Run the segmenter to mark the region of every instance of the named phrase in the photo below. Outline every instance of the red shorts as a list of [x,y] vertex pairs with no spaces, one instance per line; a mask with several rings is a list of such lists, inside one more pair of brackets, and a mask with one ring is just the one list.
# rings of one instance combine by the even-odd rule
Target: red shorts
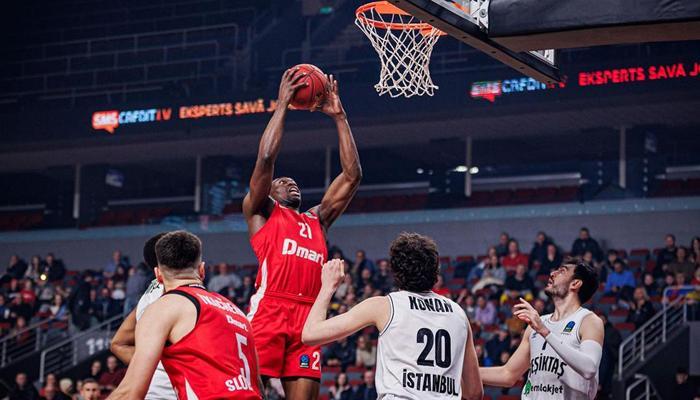
[[249,315],[258,356],[259,371],[262,376],[278,378],[291,377],[306,377],[321,380],[321,355],[320,346],[308,346],[302,343],[301,337],[304,324],[311,308],[312,304],[298,302],[272,297],[265,295],[256,306],[254,304]]

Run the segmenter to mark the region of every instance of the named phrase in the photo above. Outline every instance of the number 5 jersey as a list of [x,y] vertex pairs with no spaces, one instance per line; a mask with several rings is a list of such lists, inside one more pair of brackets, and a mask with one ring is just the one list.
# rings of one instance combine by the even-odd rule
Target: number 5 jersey
[[455,302],[432,292],[416,293],[405,291],[398,291],[388,295],[391,305],[391,318],[379,337],[377,356],[376,383],[379,399],[419,399],[423,400],[438,399],[461,399],[461,379],[467,336],[468,320],[462,308]]
[[226,298],[216,293],[209,292],[199,285],[189,285],[169,291],[163,295],[181,295],[191,300],[197,310],[197,320],[193,329],[175,344],[166,344],[162,352],[161,361],[168,375],[179,400],[230,399],[257,400],[262,398],[254,343],[249,322],[241,310]]

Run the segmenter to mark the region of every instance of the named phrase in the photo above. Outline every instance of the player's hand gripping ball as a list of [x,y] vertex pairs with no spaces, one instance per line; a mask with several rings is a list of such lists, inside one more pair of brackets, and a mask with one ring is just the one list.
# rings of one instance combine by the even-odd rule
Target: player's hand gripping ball
[[335,290],[340,284],[343,280],[345,275],[344,268],[344,261],[339,259],[332,259],[324,264],[322,270],[322,287],[325,288]]

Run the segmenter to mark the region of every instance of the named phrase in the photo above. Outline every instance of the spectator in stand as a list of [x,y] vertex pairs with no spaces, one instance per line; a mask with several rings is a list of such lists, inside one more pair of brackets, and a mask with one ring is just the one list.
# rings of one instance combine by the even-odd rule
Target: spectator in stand
[[637,329],[640,327],[650,319],[652,318],[655,312],[653,305],[650,301],[645,289],[642,287],[636,287],[633,296],[633,301],[629,302],[629,307],[630,311],[627,317],[627,322],[633,323]]
[[[73,324],[80,330],[84,330],[89,328],[91,323],[91,317],[101,318],[101,308],[95,303],[91,303],[97,301],[96,297],[91,302],[90,293],[92,289],[92,281],[93,279],[91,271],[85,271],[81,274],[81,278],[72,293],[68,301],[68,307],[71,313]],[[91,306],[95,310],[99,310],[99,313],[90,313],[89,310]]]
[[355,364],[357,367],[372,368],[376,365],[376,356],[377,358],[376,350],[376,346],[372,343],[367,335],[360,335],[357,339],[356,361]]
[[7,300],[4,294],[0,294],[0,323],[6,323],[10,321],[11,317],[11,311],[9,305],[7,304]]
[[253,280],[251,276],[247,275],[243,277],[243,282],[241,287],[235,291],[236,299],[236,303],[243,309],[250,303],[250,299],[255,291]]
[[40,396],[40,400],[70,400],[71,398],[62,393],[58,388],[56,384],[47,384],[42,388],[44,394]]
[[696,236],[692,238],[691,243],[689,248],[690,256],[689,258],[694,262],[696,266],[700,266],[700,237]]
[[31,332],[24,331],[27,326],[27,321],[24,317],[20,316],[16,318],[14,327],[10,331],[10,335],[16,335],[15,343],[20,344],[24,344],[28,342],[31,338]]
[[53,253],[48,253],[43,271],[43,273],[50,282],[54,282],[62,280],[65,276],[66,272],[65,266],[62,260],[56,259]]
[[45,394],[45,387],[48,386],[56,386],[58,382],[56,375],[53,373],[49,373],[45,376],[44,385],[46,385],[39,390],[39,396],[44,398]]
[[467,278],[468,282],[472,282],[477,281],[482,278],[483,272],[485,270],[486,266],[490,264],[491,257],[496,257],[498,260],[498,255],[495,247],[492,246],[488,248],[486,257],[480,261],[470,270]]
[[24,302],[24,297],[20,295],[16,295],[13,300],[10,306],[11,314],[12,318],[17,318],[21,317],[27,321],[31,320],[33,316],[33,310],[32,306]]
[[125,369],[119,366],[119,362],[115,356],[109,356],[106,361],[107,369],[101,376],[98,382],[100,384],[102,392],[110,392],[114,390],[121,382],[124,377],[125,373]]
[[15,378],[15,382],[13,386],[10,390],[8,396],[9,400],[36,400],[39,398],[39,394],[32,384],[29,382],[27,374],[23,372],[19,372]]
[[216,266],[217,274],[210,279],[207,286],[207,289],[213,292],[221,293],[225,288],[239,289],[242,285],[242,281],[239,276],[232,271],[229,271],[229,268],[227,264],[222,262]]
[[528,269],[539,268],[542,264],[547,256],[547,250],[550,240],[544,232],[540,231],[537,235],[531,251],[529,256]]
[[330,400],[352,400],[353,393],[347,376],[343,371],[336,376],[335,384],[329,388]]
[[496,309],[493,303],[489,301],[487,301],[485,296],[479,295],[477,299],[474,322],[478,323],[479,325],[484,326],[492,325],[496,322],[496,318],[497,314]]
[[44,268],[44,264],[40,257],[41,256],[36,255],[31,258],[31,261],[26,270],[23,278],[30,279],[34,281],[38,281],[41,273]]
[[674,260],[668,264],[668,271],[675,275],[679,273],[683,274],[685,277],[685,282],[689,282],[692,280],[695,270],[695,264],[691,262],[688,256],[688,251],[684,246],[679,246],[676,251],[676,255]]
[[528,265],[528,257],[520,252],[519,245],[515,239],[511,239],[508,244],[508,254],[502,258],[501,263],[507,272],[511,272],[515,270],[518,265]]
[[152,272],[145,262],[140,262],[136,267],[129,270],[125,288],[125,296],[124,313],[127,314],[136,307],[140,298],[152,279]]
[[460,293],[456,301],[456,302],[461,305],[467,315],[468,319],[471,321],[474,319],[476,307],[475,309],[475,301],[474,297],[470,294],[468,289],[464,288],[460,291]]
[[350,291],[354,292],[355,288],[354,289],[352,274],[347,273],[344,275],[344,279],[334,294],[334,298],[336,302],[342,302],[342,300]]
[[23,279],[27,269],[27,263],[23,260],[17,255],[12,255],[9,260],[7,269],[5,275],[0,279],[0,283],[4,283],[8,282],[12,278],[19,279]]
[[449,289],[448,288],[444,286],[444,278],[442,274],[438,274],[436,283],[433,287],[432,291],[437,294],[443,296],[450,298],[451,298],[451,294]]
[[675,379],[675,383],[671,389],[671,398],[675,400],[687,400],[693,399],[696,394],[696,391],[692,384],[688,380],[688,371],[687,367],[679,366],[676,370]]
[[388,260],[383,259],[379,261],[378,266],[378,271],[375,275],[375,287],[381,290],[384,295],[390,292],[394,286],[394,280],[393,276]]
[[588,228],[582,227],[579,233],[579,238],[574,241],[571,252],[571,256],[583,256],[586,250],[591,250],[593,257],[596,261],[600,262],[602,258],[602,254],[599,245],[597,241],[591,237]]
[[504,285],[507,273],[498,260],[498,256],[491,256],[488,263],[484,268],[481,279],[471,288],[474,292],[478,291],[487,286],[495,286],[500,287]]
[[24,280],[22,285],[22,289],[19,293],[22,298],[23,298],[23,302],[27,304],[31,307],[33,312],[35,310],[36,302],[36,294],[32,280]]
[[658,284],[652,273],[648,272],[644,274],[642,282],[643,287],[648,295],[652,297],[661,295]]
[[337,341],[328,347],[328,351],[325,358],[328,366],[339,366],[344,370],[349,366],[355,364],[355,360],[356,350],[353,344],[346,337]]
[[669,264],[676,259],[676,237],[672,234],[667,234],[665,237],[665,247],[658,252],[654,272],[655,276],[658,277],[663,276],[667,271]]
[[370,270],[366,268],[367,269],[363,269],[360,275],[353,275],[358,277],[356,284],[356,293],[361,296],[363,295],[364,289],[367,285],[371,285],[373,283],[372,274]]
[[60,390],[68,399],[72,399],[74,395],[76,395],[73,385],[73,381],[69,378],[64,378],[59,381],[59,385],[58,386]]
[[79,400],[96,400],[100,399],[100,390],[98,382],[91,378],[83,380],[80,390],[80,395]]
[[38,313],[44,313],[48,312],[48,310],[53,300],[56,293],[55,287],[46,280],[39,279],[37,282],[37,287],[36,289],[38,305]]
[[633,273],[627,269],[623,261],[618,259],[614,263],[614,271],[609,274],[605,286],[606,295],[615,295],[618,299],[625,300],[630,300],[633,291],[636,285]]
[[115,250],[112,254],[112,259],[108,262],[103,270],[103,276],[106,278],[112,278],[115,273],[117,272],[117,268],[120,267],[127,269],[128,267],[127,263],[125,259],[122,255],[121,251]]
[[[698,266],[695,271],[694,276],[691,282],[691,285],[698,286],[700,286],[700,266]],[[2,318],[0,315],[0,319]]]
[[613,249],[609,249],[607,253],[606,258],[602,263],[598,264],[597,268],[599,276],[599,282],[605,282],[609,273],[614,270],[614,263],[619,257],[617,251]]
[[113,299],[109,288],[103,287],[100,291],[95,301],[96,307],[99,311],[99,315],[100,315],[103,321],[117,315],[123,311],[122,307],[115,301]]
[[485,358],[485,353],[483,345],[479,343],[475,343],[475,350],[477,357],[479,367],[480,366],[491,366],[493,365],[490,361],[489,359]]
[[[95,360],[91,365],[90,369],[90,373],[88,375],[88,379],[93,379],[97,383],[100,379],[102,375],[103,371],[102,362],[99,360]],[[83,384],[85,383],[84,381]]]
[[601,362],[599,368],[599,373],[602,399],[609,399],[612,394],[612,380],[618,356],[619,347],[622,341],[622,337],[620,333],[608,319],[604,313],[598,313],[604,324],[604,341]]
[[375,385],[375,371],[369,369],[363,373],[363,383],[359,385],[356,389],[354,393],[353,400],[376,400],[378,395]]
[[374,262],[366,257],[366,252],[363,250],[358,250],[356,253],[356,258],[351,271],[353,271],[356,277],[360,277],[365,269],[370,269],[370,275],[374,276],[377,270],[376,266],[375,266]]
[[59,294],[55,294],[52,304],[49,308],[50,317],[54,318],[56,320],[67,321],[68,317],[68,313],[66,305],[64,304],[64,300],[63,296]]
[[499,257],[503,257],[507,255],[508,253],[508,246],[510,241],[510,237],[508,233],[504,232],[502,232],[499,237],[499,243],[495,247],[497,254]]
[[488,362],[492,365],[499,365],[500,356],[502,352],[510,350],[510,338],[509,334],[507,330],[501,329],[485,344],[486,357],[490,360]]
[[528,268],[523,264],[519,264],[516,268],[515,274],[507,277],[504,285],[505,289],[500,300],[501,304],[504,304],[508,299],[515,300],[520,297],[525,298],[529,303],[534,298],[535,290],[535,286],[531,277],[526,273]]
[[537,270],[537,275],[542,275],[549,276],[550,272],[560,267],[562,262],[562,257],[560,254],[558,247],[555,244],[551,243],[547,245],[547,253],[538,271]]

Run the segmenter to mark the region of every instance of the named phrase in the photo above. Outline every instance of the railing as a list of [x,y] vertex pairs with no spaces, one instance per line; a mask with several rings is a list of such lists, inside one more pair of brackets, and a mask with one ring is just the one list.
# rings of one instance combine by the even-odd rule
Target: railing
[[0,340],[0,367],[4,367],[10,363],[21,359],[49,344],[64,337],[68,326],[67,322],[65,328],[52,326],[57,322],[63,322],[52,318],[48,318],[39,321],[5,337]]
[[625,395],[625,400],[649,400],[653,398],[661,399],[661,398],[653,384],[647,376],[642,374],[635,374],[636,381],[631,385],[627,389]]
[[47,372],[58,373],[64,370],[72,367],[94,355],[98,352],[109,349],[111,338],[125,317],[121,314],[107,320],[96,326],[51,346],[42,351],[40,356],[39,373],[40,382],[43,384]]
[[619,348],[618,371],[618,380],[624,381],[633,367],[640,367],[646,360],[652,351],[659,350],[662,344],[667,342],[670,338],[671,334],[679,332],[681,327],[687,323],[687,306],[684,296],[679,297],[665,304],[664,308],[621,343]]

